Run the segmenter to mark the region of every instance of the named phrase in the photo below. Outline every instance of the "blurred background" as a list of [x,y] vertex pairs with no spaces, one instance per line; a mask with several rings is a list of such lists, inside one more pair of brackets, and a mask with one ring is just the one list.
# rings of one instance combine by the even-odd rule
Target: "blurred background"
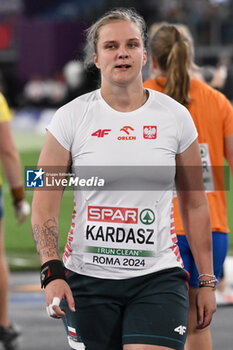
[[[145,19],[149,28],[154,22],[167,21],[173,23],[182,23],[188,26],[194,38],[196,64],[206,67],[206,80],[213,78],[213,71],[220,69],[222,73],[222,83],[215,85],[233,102],[233,0],[130,0],[48,0],[44,1],[32,0],[0,0],[0,90],[5,96],[11,108],[13,116],[12,125],[16,142],[19,149],[23,166],[32,167],[36,165],[44,139],[46,125],[57,108],[80,94],[90,91],[98,87],[99,81],[98,71],[94,67],[87,72],[83,67],[83,52],[85,40],[85,30],[94,21],[106,11],[115,7],[134,7]],[[16,268],[38,268],[38,260],[32,239],[29,221],[21,227],[17,227],[10,198],[8,185],[4,184],[3,189],[5,196],[5,215],[6,247],[10,266]],[[61,248],[63,249],[70,222],[70,216],[72,204],[72,191],[66,191],[62,203],[62,212],[67,211],[67,216],[60,222],[61,232]],[[229,222],[231,230],[229,254],[233,254],[233,193],[231,180],[230,189],[227,193]],[[27,190],[27,200],[31,202],[32,192]],[[143,76],[147,77],[148,65]]]
[[[196,63],[200,65],[218,66],[224,64],[229,72],[227,80],[223,90],[229,99],[233,99],[232,79],[233,41],[233,0],[196,0],[192,1],[180,0],[85,0],[48,0],[44,1],[32,0],[0,0],[0,88],[6,96],[11,106],[15,108],[29,106],[56,107],[62,104],[69,96],[69,87],[67,83],[68,72],[64,71],[65,66],[69,61],[76,60],[83,61],[83,46],[85,42],[85,29],[102,14],[107,10],[117,6],[134,7],[146,20],[148,27],[155,22],[166,21],[175,23],[180,22],[187,25],[194,38],[196,53]],[[93,72],[92,78],[81,83],[80,88],[84,91],[91,89],[96,86],[96,72]],[[70,70],[78,70],[81,77],[82,66],[70,66]]]

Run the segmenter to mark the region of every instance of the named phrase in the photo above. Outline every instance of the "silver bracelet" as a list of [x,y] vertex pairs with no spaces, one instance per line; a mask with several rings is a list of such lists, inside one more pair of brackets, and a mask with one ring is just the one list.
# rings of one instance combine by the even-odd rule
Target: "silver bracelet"
[[198,278],[199,279],[202,277],[206,277],[215,278],[216,280],[216,276],[215,275],[205,274],[200,274]]

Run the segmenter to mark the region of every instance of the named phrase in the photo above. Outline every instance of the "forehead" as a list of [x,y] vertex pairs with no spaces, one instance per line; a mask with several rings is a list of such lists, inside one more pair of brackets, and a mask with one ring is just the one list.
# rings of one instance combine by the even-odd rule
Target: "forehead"
[[98,40],[99,42],[110,41],[120,41],[135,38],[142,40],[142,38],[140,30],[136,23],[127,21],[126,20],[122,20],[120,21],[116,21],[103,25],[99,30]]

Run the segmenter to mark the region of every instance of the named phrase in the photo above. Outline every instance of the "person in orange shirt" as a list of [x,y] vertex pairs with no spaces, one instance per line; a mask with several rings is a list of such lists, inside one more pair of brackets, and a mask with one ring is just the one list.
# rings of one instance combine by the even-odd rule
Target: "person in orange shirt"
[[[213,246],[214,272],[219,280],[228,248],[228,231],[226,201],[224,187],[224,156],[233,172],[233,109],[230,103],[224,95],[198,79],[193,78],[192,72],[193,62],[193,46],[189,37],[175,25],[163,23],[153,35],[150,42],[152,65],[156,73],[155,77],[144,82],[144,87],[165,93],[187,107],[193,119],[197,129],[203,168],[203,178],[208,197],[211,219]],[[190,288],[189,294],[190,300],[189,323],[186,350],[208,350],[212,349],[211,335],[209,327],[201,331],[197,329],[197,319],[195,307],[199,276],[185,234],[186,228],[183,227],[176,198],[174,198],[174,216],[176,232],[178,236],[178,244],[185,268],[190,272],[190,278],[189,282]]]

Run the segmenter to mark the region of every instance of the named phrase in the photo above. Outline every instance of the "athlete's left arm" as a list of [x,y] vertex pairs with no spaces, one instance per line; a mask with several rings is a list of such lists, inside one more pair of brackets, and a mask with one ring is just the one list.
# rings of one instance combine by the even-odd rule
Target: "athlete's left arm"
[[[199,272],[199,274],[206,274],[213,275],[212,242],[212,238],[210,222],[209,209],[207,198],[204,190],[202,174],[202,166],[199,147],[197,140],[195,140],[185,151],[177,155],[176,160],[176,185],[179,208],[185,232],[193,255]],[[198,316],[198,327],[201,328],[208,326],[216,309],[215,296],[212,288],[203,287],[199,289],[197,306]]]
[[224,143],[224,151],[226,159],[231,169],[232,174],[233,176],[233,134],[231,134],[226,137],[225,136]]

